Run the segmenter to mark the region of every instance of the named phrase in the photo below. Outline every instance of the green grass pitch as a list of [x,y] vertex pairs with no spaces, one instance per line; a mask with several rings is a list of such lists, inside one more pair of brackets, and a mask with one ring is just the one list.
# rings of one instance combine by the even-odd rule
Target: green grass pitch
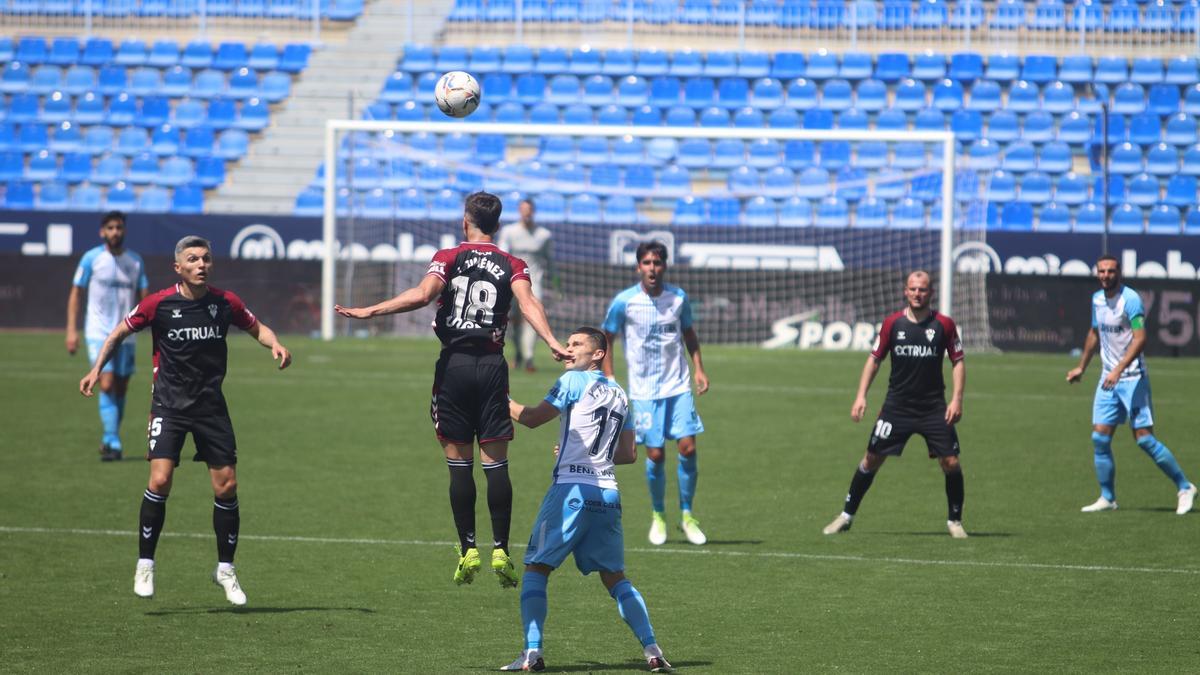
[[[680,672],[1194,672],[1199,662],[1200,515],[1175,516],[1175,490],[1121,429],[1115,441],[1120,511],[1089,516],[1078,511],[1098,495],[1092,471],[1089,420],[1096,365],[1083,386],[1066,386],[1067,356],[969,355],[965,417],[960,427],[967,494],[965,521],[972,538],[956,542],[945,533],[944,481],[919,440],[884,468],[849,534],[826,538],[819,531],[837,512],[870,426],[847,416],[864,355],[709,346],[703,351],[714,388],[697,402],[708,431],[699,438],[701,472],[696,510],[711,540],[705,548],[689,546],[677,530],[662,549],[647,544],[648,502],[641,463],[618,469],[624,497],[628,574],[646,598],[660,642]],[[158,556],[157,597],[144,601],[131,593],[137,513],[148,470],[141,460],[99,464],[96,404],[75,391],[87,360],[65,355],[60,334],[0,334],[0,375],[4,383],[0,465],[0,670],[54,672],[484,672],[510,662],[521,650],[518,595],[485,576],[461,589],[450,582],[455,562],[446,470],[426,413],[437,344],[428,340],[286,340],[296,359],[293,369],[276,373],[267,352],[242,335],[233,337],[226,390],[239,440],[242,537],[236,562],[250,605],[233,610],[208,578],[215,563],[210,490],[204,466],[185,461],[176,476]],[[551,578],[546,658],[551,673],[641,670],[640,650],[596,577],[581,577],[570,562]],[[1200,476],[1200,433],[1194,392],[1200,361],[1151,359],[1159,435],[1193,477]],[[523,544],[548,481],[556,423],[535,431],[520,430],[510,452],[515,493],[513,542]],[[149,340],[143,336],[123,431],[129,455],[138,456],[148,407]],[[543,395],[556,375],[542,355],[543,371],[512,376],[512,396],[527,403]],[[478,470],[480,539],[490,534],[482,472]],[[668,518],[677,521],[673,457],[668,468]],[[874,410],[886,389],[886,365],[869,401]]]

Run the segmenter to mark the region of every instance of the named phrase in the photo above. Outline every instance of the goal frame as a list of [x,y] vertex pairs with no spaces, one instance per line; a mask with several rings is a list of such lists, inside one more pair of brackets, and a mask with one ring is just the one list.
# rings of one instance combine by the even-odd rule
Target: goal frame
[[523,136],[598,136],[613,138],[628,136],[644,138],[773,140],[918,142],[940,144],[942,149],[941,219],[939,261],[939,308],[944,314],[953,315],[953,260],[955,161],[955,135],[950,131],[817,130],[772,128],[697,127],[592,125],[587,126],[480,122],[452,122],[327,119],[325,126],[324,141],[323,252],[321,292],[321,338],[327,342],[334,338],[334,295],[338,248],[336,238],[336,207],[337,153],[341,132],[380,132],[453,134]]

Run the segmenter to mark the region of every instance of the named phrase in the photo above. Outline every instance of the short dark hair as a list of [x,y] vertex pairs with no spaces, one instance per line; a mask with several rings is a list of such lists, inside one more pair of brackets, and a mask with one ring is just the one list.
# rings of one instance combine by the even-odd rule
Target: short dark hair
[[483,233],[489,235],[495,233],[499,226],[500,217],[502,212],[502,203],[498,196],[481,191],[468,195],[465,201],[464,211],[468,221]]
[[536,205],[533,198],[529,197],[526,197],[521,200],[520,204],[528,204],[532,208],[536,209]]
[[203,248],[211,251],[211,243],[206,239],[197,235],[187,235],[178,241],[175,247],[175,256],[177,260],[183,251],[189,248]]
[[578,334],[582,334],[588,337],[595,349],[602,350],[608,352],[608,342],[604,332],[592,326],[582,326],[572,331],[571,335]]
[[1120,261],[1116,255],[1110,254],[1105,254],[1101,255],[1096,261],[1097,267],[1100,262],[1107,261],[1111,261],[1115,263],[1117,270],[1121,270],[1121,265]]
[[646,241],[639,244],[636,250],[636,258],[639,263],[647,253],[656,253],[665,264],[668,259],[668,253],[665,245],[658,241]]
[[114,220],[119,221],[122,225],[126,225],[126,216],[121,210],[111,210],[103,215],[100,221],[100,225],[103,226]]

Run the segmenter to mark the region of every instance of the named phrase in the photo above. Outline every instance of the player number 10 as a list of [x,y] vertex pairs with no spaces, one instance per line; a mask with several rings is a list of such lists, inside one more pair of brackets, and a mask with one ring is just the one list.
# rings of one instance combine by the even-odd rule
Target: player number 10
[[882,420],[877,420],[874,431],[875,436],[882,439],[887,439],[890,435],[893,429],[893,425],[889,422]]

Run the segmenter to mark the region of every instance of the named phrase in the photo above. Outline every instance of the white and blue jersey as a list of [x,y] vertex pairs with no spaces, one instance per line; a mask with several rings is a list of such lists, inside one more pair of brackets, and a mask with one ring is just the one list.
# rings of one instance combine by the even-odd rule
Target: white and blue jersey
[[561,430],[558,456],[553,473],[553,482],[543,501],[532,530],[524,562],[557,568],[572,554],[578,569],[585,574],[595,571],[618,572],[624,569],[620,495],[613,469],[613,455],[622,432],[631,429],[628,398],[618,384],[597,371],[570,371],[561,377],[545,398],[561,412]]
[[634,428],[627,396],[618,384],[597,370],[583,371],[570,371],[562,375],[544,399],[561,412],[559,452],[553,471],[553,483],[582,483],[608,489],[617,489],[617,483],[614,472],[613,454],[622,431]]
[[1132,342],[1134,326],[1142,327],[1145,313],[1144,306],[1138,293],[1127,286],[1122,286],[1119,293],[1110,299],[1102,289],[1092,296],[1092,325],[1098,333],[1103,370],[1095,393],[1093,409],[1093,424],[1115,426],[1128,421],[1133,429],[1152,427],[1154,423],[1150,387],[1144,356],[1140,353],[1122,373],[1116,386],[1111,389],[1103,388],[1104,380],[1120,362]]
[[[1132,342],[1134,321],[1140,317],[1144,320],[1145,312],[1141,298],[1137,292],[1128,286],[1122,286],[1119,293],[1110,299],[1101,289],[1092,296],[1092,327],[1097,330],[1100,344],[1100,355],[1103,366],[1102,379],[1106,376],[1118,365]],[[1143,355],[1139,354],[1129,365],[1121,375],[1121,379],[1138,377],[1147,374]]]
[[626,343],[625,354],[628,369],[629,395],[634,401],[664,399],[690,391],[689,367],[682,333],[693,326],[692,310],[687,294],[679,287],[666,284],[658,296],[649,296],[639,283],[617,294],[609,307],[602,329],[610,333],[623,335]]
[[[111,332],[138,303],[140,291],[149,287],[142,257],[128,249],[114,257],[103,244],[86,252],[80,260],[73,279],[73,286],[87,289],[87,303],[84,336],[87,341],[104,341]],[[132,341],[132,335],[126,341]]]

